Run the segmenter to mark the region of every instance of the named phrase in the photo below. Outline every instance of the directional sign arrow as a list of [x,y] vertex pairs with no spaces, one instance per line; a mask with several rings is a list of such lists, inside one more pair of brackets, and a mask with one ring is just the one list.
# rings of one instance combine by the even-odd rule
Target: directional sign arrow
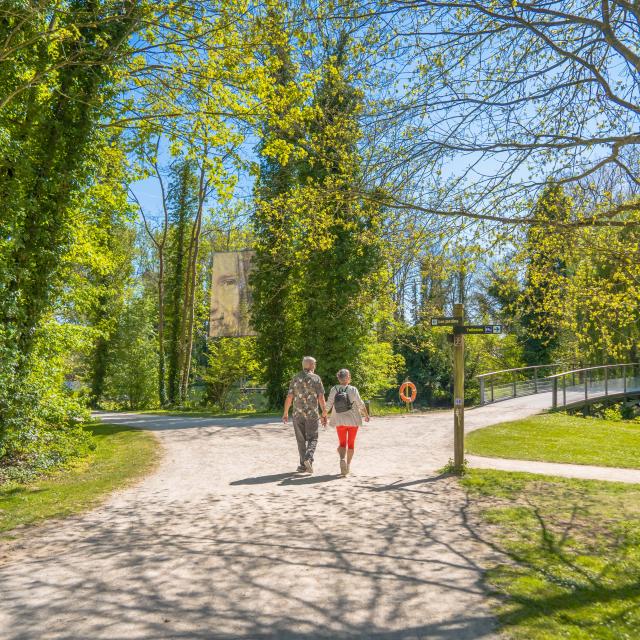
[[477,334],[485,335],[502,334],[502,325],[458,325],[454,327],[454,334]]

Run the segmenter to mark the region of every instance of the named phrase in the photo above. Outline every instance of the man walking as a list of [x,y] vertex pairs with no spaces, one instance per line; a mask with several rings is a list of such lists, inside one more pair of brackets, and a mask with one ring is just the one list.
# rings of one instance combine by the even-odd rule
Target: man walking
[[293,403],[293,424],[299,452],[300,464],[297,469],[298,472],[306,471],[313,473],[313,460],[318,438],[319,421],[320,421],[318,406],[322,409],[322,422],[326,426],[327,416],[323,385],[320,377],[314,373],[316,365],[316,361],[313,357],[305,356],[302,362],[303,370],[292,379],[290,385],[283,412],[283,421],[286,425],[288,418],[289,410]]

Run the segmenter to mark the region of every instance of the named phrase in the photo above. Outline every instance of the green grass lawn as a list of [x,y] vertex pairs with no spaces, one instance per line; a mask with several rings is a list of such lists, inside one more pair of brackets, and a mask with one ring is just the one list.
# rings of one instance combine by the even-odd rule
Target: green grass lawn
[[470,495],[469,508],[484,523],[474,527],[474,532],[505,555],[487,573],[487,583],[499,597],[499,619],[508,638],[520,640],[628,640],[640,638],[640,485],[577,480],[494,471],[473,470],[461,480]]
[[91,508],[113,490],[125,486],[152,470],[159,456],[160,444],[153,434],[124,426],[95,424],[88,427],[94,436],[96,448],[88,457],[68,468],[59,470],[47,476],[26,484],[12,482],[0,486],[0,534],[5,534],[18,526],[34,524],[48,518],[61,517]]
[[598,418],[585,418],[559,413],[549,413],[521,420],[499,424],[472,432],[466,437],[466,452],[483,456],[619,467],[640,468],[640,424],[629,421],[610,421]]

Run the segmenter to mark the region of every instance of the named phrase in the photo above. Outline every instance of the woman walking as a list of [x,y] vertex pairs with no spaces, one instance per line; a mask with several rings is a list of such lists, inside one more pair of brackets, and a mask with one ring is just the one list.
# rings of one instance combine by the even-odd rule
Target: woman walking
[[351,377],[349,370],[341,369],[337,374],[339,384],[333,387],[330,391],[326,407],[331,413],[330,420],[331,425],[335,427],[338,435],[339,445],[337,450],[340,458],[340,472],[345,477],[350,471],[350,464],[354,454],[355,441],[358,429],[362,424],[363,415],[366,422],[370,420],[366,407],[356,387],[350,385]]

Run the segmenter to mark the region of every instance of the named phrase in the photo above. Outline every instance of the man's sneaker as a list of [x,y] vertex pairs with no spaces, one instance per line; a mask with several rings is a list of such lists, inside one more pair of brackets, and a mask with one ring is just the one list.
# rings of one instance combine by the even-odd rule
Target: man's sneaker
[[348,466],[346,460],[341,458],[340,461],[340,469],[342,476],[346,476],[348,473]]
[[311,474],[313,473],[313,467],[312,462],[310,459],[306,459],[304,462],[304,466],[307,472]]
[[297,467],[296,472],[304,472],[306,471],[306,467],[302,464]]

